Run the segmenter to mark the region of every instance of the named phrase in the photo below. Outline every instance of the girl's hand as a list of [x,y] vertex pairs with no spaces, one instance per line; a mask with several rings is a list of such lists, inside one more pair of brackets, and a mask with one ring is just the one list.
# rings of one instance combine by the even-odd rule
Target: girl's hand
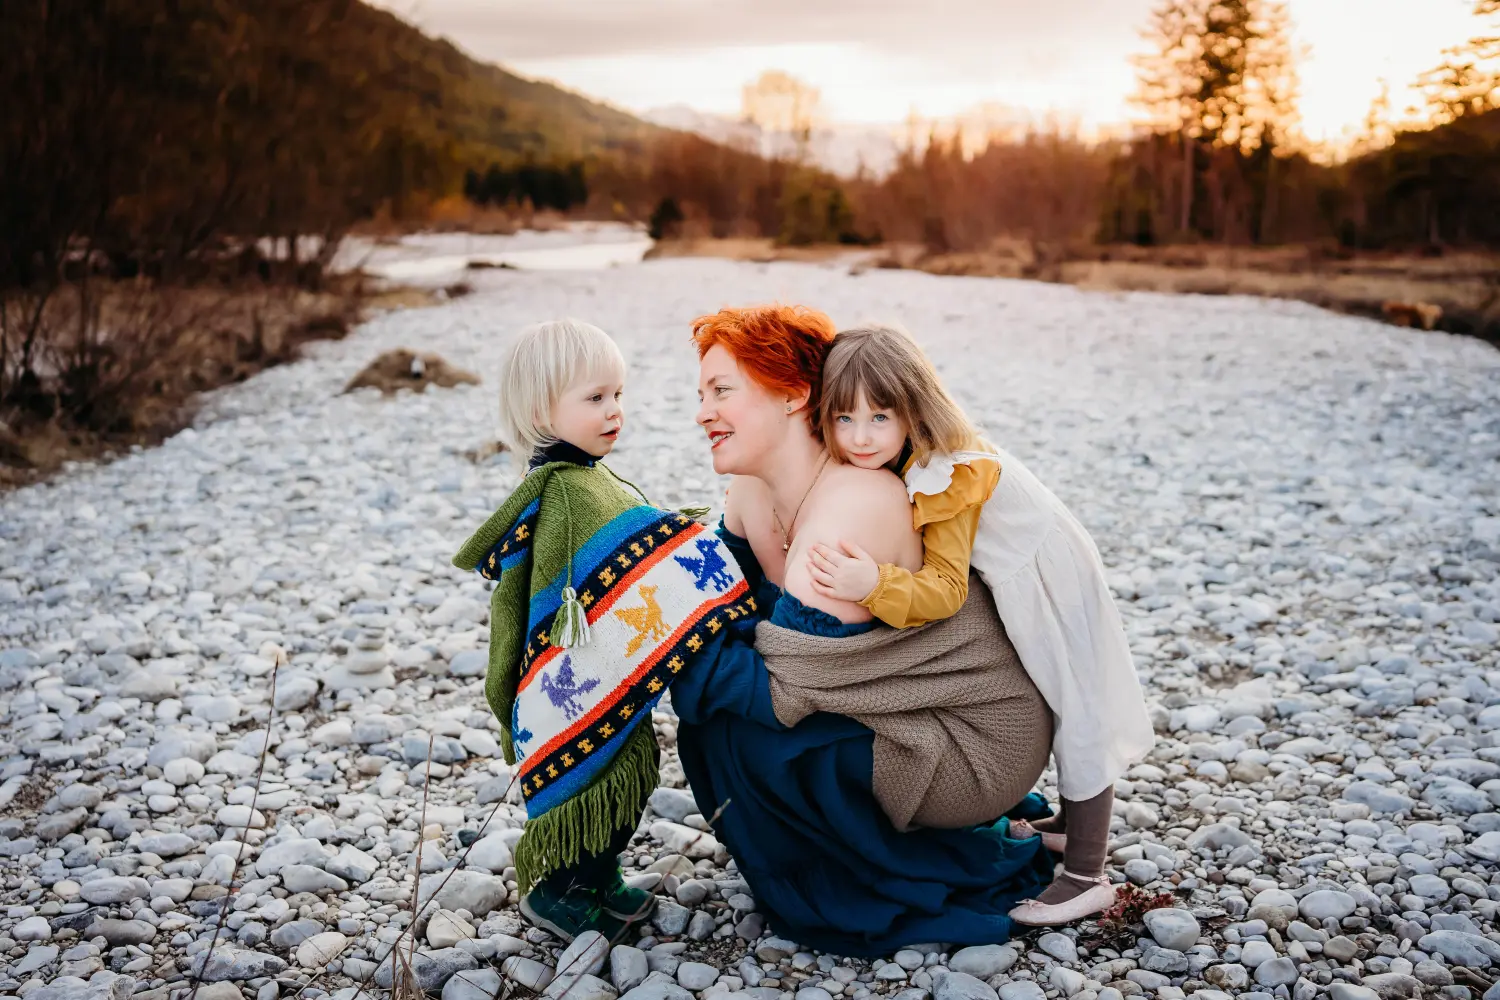
[[821,596],[856,603],[865,599],[875,588],[879,580],[879,566],[863,549],[852,543],[840,540],[841,552],[820,544],[811,545],[808,555],[811,587]]

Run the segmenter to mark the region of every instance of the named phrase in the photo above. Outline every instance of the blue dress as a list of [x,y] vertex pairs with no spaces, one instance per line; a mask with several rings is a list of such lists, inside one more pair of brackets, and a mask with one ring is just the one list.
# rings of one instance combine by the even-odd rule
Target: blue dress
[[[928,942],[961,945],[1006,942],[1013,927],[1006,913],[1021,899],[1035,896],[1050,880],[1055,861],[1035,838],[1017,841],[1007,836],[1008,819],[967,829],[896,831],[873,793],[873,732],[850,718],[821,712],[788,729],[775,718],[765,663],[753,647],[754,622],[741,622],[714,639],[715,645],[674,681],[671,698],[679,719],[679,757],[702,815],[714,818],[714,830],[733,856],[773,931],[805,946],[838,955],[887,955],[905,945]],[[767,583],[746,541],[720,527],[720,535],[738,559],[762,609],[771,609],[771,622],[808,634],[837,637],[869,630],[873,624],[847,625]],[[1044,800],[1033,792],[1009,813],[1008,818],[1036,818],[1049,814]]]

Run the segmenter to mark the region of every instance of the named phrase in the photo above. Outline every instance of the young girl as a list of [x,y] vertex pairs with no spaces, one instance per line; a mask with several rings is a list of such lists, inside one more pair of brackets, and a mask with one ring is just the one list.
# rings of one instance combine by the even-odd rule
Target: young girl
[[745,581],[722,543],[688,516],[648,505],[600,461],[613,449],[623,423],[624,361],[615,343],[598,327],[569,319],[524,330],[510,349],[501,377],[501,434],[516,454],[529,455],[528,472],[505,503],[466,543],[453,562],[493,580],[486,697],[500,724],[505,760],[517,768],[528,820],[514,853],[523,915],[569,941],[587,929],[612,938],[649,914],[655,898],[623,883],[618,857],[628,844],[658,781],[659,753],[650,721],[652,709],[680,669],[690,666],[702,641],[697,625],[715,631],[744,615]]
[[1068,924],[1112,905],[1116,891],[1102,872],[1116,779],[1153,746],[1154,737],[1120,617],[1106,585],[1101,559],[1090,536],[1059,500],[1014,457],[982,439],[943,387],[930,362],[908,336],[894,328],[872,327],[839,333],[826,361],[820,415],[826,444],[834,457],[863,468],[889,467],[905,479],[925,548],[924,565],[916,574],[893,565],[878,565],[857,547],[841,543],[842,552],[815,545],[809,556],[813,587],[828,597],[859,602],[893,628],[911,627],[953,615],[966,599],[970,566],[983,578],[1029,675],[1054,712],[1053,748],[1062,807],[1057,818],[1011,827],[1019,837],[1041,834],[1047,847],[1064,855],[1064,872],[1038,899],[1025,902],[1010,915],[1021,924]]

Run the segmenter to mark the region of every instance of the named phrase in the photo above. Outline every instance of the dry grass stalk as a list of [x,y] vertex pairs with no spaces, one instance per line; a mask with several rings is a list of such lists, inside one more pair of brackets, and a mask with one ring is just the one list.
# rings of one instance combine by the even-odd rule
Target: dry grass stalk
[[[389,959],[405,965],[410,974],[411,957],[415,955],[415,932],[417,921],[426,910],[426,905],[418,905],[420,894],[420,857],[417,857],[413,904],[413,917],[384,954],[375,961],[372,972],[359,982],[353,1000],[361,1000],[368,995],[374,975]],[[518,779],[520,773],[518,768],[512,775],[505,792],[497,801],[477,832],[477,836],[461,854],[428,899],[428,905],[434,903],[454,873],[464,868],[469,851],[479,842],[499,808],[508,798]],[[651,904],[645,903],[609,942],[611,948],[622,940],[626,932],[644,917]],[[292,996],[301,996],[308,989],[320,985],[327,974],[326,969],[315,975],[305,984],[293,991]],[[733,800],[726,799],[707,821],[712,828]],[[565,1000],[580,977],[575,977],[557,1000]],[[408,956],[402,956],[398,950],[409,935],[411,939]],[[424,781],[423,827],[425,823],[427,796],[426,785]],[[432,740],[430,736],[428,756],[428,774],[430,779],[431,745]],[[570,966],[556,973],[554,977],[568,974]],[[508,993],[509,981],[502,981],[502,991]],[[419,998],[423,995],[419,991],[411,995]],[[422,842],[418,840],[418,856]]]
[[268,650],[272,656],[273,664],[269,699],[270,709],[255,776],[255,782],[246,818],[246,825],[241,831],[240,843],[235,858],[235,870],[231,877],[231,885],[223,897],[223,902],[211,941],[196,974],[187,1000],[196,1000],[214,951],[226,922],[235,894],[249,832],[253,825],[275,718],[275,692],[280,668],[287,662],[286,652],[280,647],[271,645]]
[[[428,900],[428,904],[434,903],[455,872],[464,868],[470,850],[483,836],[499,809],[507,800],[518,779],[519,771],[515,771],[512,775],[504,793],[496,801],[490,812],[480,825],[475,839],[459,856],[455,865],[449,869]],[[413,937],[412,949],[415,948],[415,917],[401,932],[386,951],[374,962],[372,972],[357,984],[357,991],[353,1000],[361,1000],[369,991],[374,975],[385,963],[387,959],[404,960],[399,954],[399,947],[409,934]],[[327,972],[326,968],[296,990],[292,995],[297,996],[321,983]],[[420,861],[417,865],[418,873],[414,887],[414,903],[420,895]],[[426,911],[426,904],[415,911],[417,919]],[[424,790],[424,820],[425,816],[425,794]],[[429,747],[429,772],[431,755]]]
[[395,952],[391,1000],[420,1000],[425,994],[413,969],[416,949],[416,929],[418,925],[422,857],[426,836],[426,821],[430,795],[431,758],[436,734],[430,734],[425,769],[419,835],[414,858],[414,884],[418,890],[413,892],[412,907],[409,928],[411,932],[410,946],[406,955],[402,956],[398,948]]

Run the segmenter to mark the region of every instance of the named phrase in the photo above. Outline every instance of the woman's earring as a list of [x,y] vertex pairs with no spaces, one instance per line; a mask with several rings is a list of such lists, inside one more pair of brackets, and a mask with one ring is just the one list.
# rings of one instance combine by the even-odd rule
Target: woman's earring
[[793,408],[791,405],[787,405],[786,409],[786,413],[789,414],[792,412]]

